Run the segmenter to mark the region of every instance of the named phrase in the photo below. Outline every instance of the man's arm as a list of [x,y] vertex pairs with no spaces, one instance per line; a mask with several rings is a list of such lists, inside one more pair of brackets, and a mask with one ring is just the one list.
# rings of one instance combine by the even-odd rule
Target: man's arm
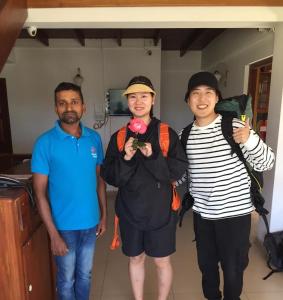
[[33,173],[33,185],[35,193],[37,205],[40,214],[49,234],[51,242],[51,249],[53,254],[61,256],[65,255],[68,251],[67,246],[64,241],[61,237],[58,231],[55,226],[52,218],[48,199],[47,198],[47,192],[48,176],[36,173]]
[[107,214],[107,210],[106,191],[106,185],[104,181],[100,175],[100,166],[99,164],[96,168],[97,182],[97,191],[100,209],[100,222],[97,229],[97,237],[101,236],[105,233],[106,229]]

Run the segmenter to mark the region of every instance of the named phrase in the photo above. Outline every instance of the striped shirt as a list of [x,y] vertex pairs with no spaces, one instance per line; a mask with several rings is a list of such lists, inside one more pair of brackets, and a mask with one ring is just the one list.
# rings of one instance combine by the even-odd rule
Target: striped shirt
[[[189,163],[189,178],[190,192],[194,199],[194,203],[193,210],[204,218],[209,219],[219,219],[239,216],[251,213],[254,209],[250,196],[250,179],[245,167],[236,154],[231,155],[231,148],[222,134],[221,125],[222,116],[220,115],[210,124],[203,127],[199,127],[193,124],[186,146],[186,152]],[[271,169],[274,163],[274,154],[271,148],[266,145],[252,129],[248,141],[244,144],[240,144],[244,156],[251,166],[258,171],[262,171]],[[233,128],[243,127],[244,123],[237,119],[233,119]],[[178,182],[180,183],[185,181],[185,176]]]

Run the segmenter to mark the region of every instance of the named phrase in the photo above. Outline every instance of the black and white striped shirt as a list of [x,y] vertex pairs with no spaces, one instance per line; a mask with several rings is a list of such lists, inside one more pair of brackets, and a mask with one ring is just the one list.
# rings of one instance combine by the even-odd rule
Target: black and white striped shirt
[[[190,132],[186,147],[186,152],[189,163],[189,172],[190,192],[195,200],[193,210],[204,218],[211,219],[217,219],[226,218],[244,215],[251,213],[254,209],[250,197],[250,179],[245,167],[236,154],[231,155],[231,148],[222,134],[221,125],[222,116],[220,115],[210,124],[203,127],[199,127],[194,124]],[[248,140],[244,145],[240,144],[244,156],[253,168],[258,171],[262,171],[271,169],[274,163],[274,154],[271,148],[266,145],[252,129]],[[233,128],[243,127],[244,123],[234,118],[233,123]],[[183,177],[180,183],[185,181],[185,177]]]

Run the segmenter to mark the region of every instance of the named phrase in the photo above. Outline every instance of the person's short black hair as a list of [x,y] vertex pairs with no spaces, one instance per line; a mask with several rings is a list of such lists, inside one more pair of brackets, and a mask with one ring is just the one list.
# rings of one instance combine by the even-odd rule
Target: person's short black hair
[[74,91],[78,92],[78,93],[80,96],[82,103],[84,103],[83,95],[82,94],[81,87],[73,83],[69,82],[60,82],[55,89],[54,93],[55,101],[55,106],[56,104],[56,99],[57,101],[56,95],[58,92],[71,90]]

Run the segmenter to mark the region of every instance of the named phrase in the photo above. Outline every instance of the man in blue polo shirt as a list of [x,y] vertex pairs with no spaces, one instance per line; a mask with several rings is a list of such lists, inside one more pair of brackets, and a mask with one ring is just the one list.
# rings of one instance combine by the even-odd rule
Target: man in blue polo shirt
[[37,201],[38,208],[50,236],[52,252],[55,256],[57,268],[57,276],[56,280],[58,299],[63,300],[88,300],[91,280],[91,275],[96,238],[102,235],[106,229],[106,199],[105,184],[100,175],[100,166],[103,160],[103,151],[100,135],[93,130],[84,126],[80,121],[85,111],[85,105],[80,87],[71,83],[61,82],[55,90],[55,110],[59,118],[54,127],[40,136],[35,143],[32,158],[33,183]]

